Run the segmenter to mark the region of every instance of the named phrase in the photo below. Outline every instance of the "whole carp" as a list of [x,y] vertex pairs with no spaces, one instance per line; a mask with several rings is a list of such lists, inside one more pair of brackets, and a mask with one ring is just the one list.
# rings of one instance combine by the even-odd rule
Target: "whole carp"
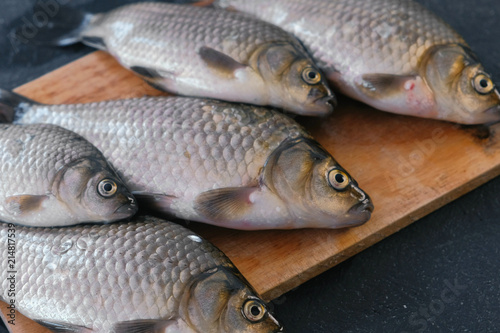
[[304,0],[216,0],[216,6],[244,11],[264,20],[277,25],[299,38],[312,54],[318,65],[337,89],[349,96],[362,101],[378,109],[396,113],[445,120],[465,124],[476,124],[500,121],[500,96],[492,80],[462,37],[443,21],[421,5],[411,0],[318,0],[313,2]]
[[0,297],[8,303],[14,298],[16,309],[26,316],[60,332],[95,332],[110,333],[141,332],[184,333],[281,332],[281,326],[269,312],[267,306],[258,296],[226,256],[214,246],[191,231],[174,223],[151,217],[136,217],[133,222],[96,226],[82,226],[63,228],[27,228],[4,224],[0,224],[0,251],[5,254],[0,264]]
[[18,123],[53,123],[80,134],[100,149],[138,199],[145,198],[158,209],[184,219],[199,221],[231,228],[245,229],[336,228],[362,224],[370,218],[373,207],[370,199],[358,186],[355,180],[295,121],[277,111],[255,106],[183,97],[150,97],[75,105],[40,105],[3,90],[0,94],[0,109],[5,113],[3,118],[14,119]]
[[[326,115],[332,111],[335,100],[323,76],[303,47],[294,37],[276,26],[236,13],[213,9],[162,3],[146,3],[123,6],[109,12],[92,15],[75,14],[70,8],[62,7],[54,22],[40,31],[36,38],[60,45],[66,45],[80,41],[90,46],[107,51],[117,59],[122,65],[138,74],[158,89],[183,95],[214,98],[230,101],[273,106],[304,115]],[[68,31],[68,25],[73,25],[74,29]]]
[[0,221],[32,226],[63,226],[86,222],[111,222],[129,217],[138,212],[134,197],[125,186],[98,149],[79,135],[55,125],[45,124],[23,125],[0,124]]

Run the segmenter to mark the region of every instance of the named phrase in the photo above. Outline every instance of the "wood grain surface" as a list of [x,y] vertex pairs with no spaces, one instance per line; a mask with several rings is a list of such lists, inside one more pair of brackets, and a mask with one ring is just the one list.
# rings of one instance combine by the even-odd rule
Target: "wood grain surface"
[[[500,144],[495,135],[496,126],[488,129],[475,127],[465,128],[444,122],[394,115],[377,111],[363,104],[341,97],[339,107],[331,117],[325,119],[311,118],[297,118],[314,136],[358,181],[361,187],[372,197],[375,207],[372,219],[363,226],[342,230],[238,231],[194,223],[187,225],[224,251],[261,295],[268,300],[275,298],[359,252],[481,184],[500,174]],[[102,52],[96,52],[18,88],[16,92],[43,103],[53,104],[90,102],[161,94],[128,71],[124,69],[110,56]],[[25,332],[18,325],[13,332]]]
[[11,311],[8,307],[9,305],[1,301],[0,302],[0,316],[6,325],[6,326],[11,333],[51,333],[51,330],[31,320],[24,316],[16,310]]

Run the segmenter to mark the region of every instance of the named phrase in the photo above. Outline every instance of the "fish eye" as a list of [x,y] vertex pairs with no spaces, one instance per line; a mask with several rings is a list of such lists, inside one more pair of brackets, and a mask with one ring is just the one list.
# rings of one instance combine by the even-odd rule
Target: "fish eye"
[[331,187],[335,189],[336,190],[341,191],[345,189],[350,184],[350,180],[346,173],[342,171],[337,169],[332,169],[328,174],[328,181]]
[[110,197],[114,195],[117,191],[118,187],[116,183],[112,180],[108,179],[103,179],[98,185],[98,192],[101,196],[106,197]]
[[251,299],[246,301],[243,307],[242,311],[245,318],[252,322],[257,322],[263,319],[267,312],[267,311],[264,305],[258,300]]
[[302,77],[305,82],[312,85],[315,84],[319,83],[321,80],[321,75],[318,71],[311,67],[306,67],[302,72]]
[[473,82],[474,89],[480,94],[487,94],[491,92],[494,88],[494,85],[492,81],[487,75],[480,73],[474,77]]

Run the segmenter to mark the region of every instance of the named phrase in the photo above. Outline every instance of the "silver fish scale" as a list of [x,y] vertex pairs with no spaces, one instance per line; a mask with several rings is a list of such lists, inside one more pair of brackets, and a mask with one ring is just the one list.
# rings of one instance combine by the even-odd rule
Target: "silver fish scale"
[[51,190],[54,177],[59,170],[70,162],[83,158],[104,159],[101,153],[91,144],[78,135],[61,127],[44,124],[36,124],[32,125],[0,125],[0,212],[3,208],[3,202],[7,196],[28,194],[33,195],[44,195]]
[[363,73],[407,74],[414,72],[421,56],[430,46],[438,44],[455,43],[466,44],[464,40],[443,21],[419,4],[411,0],[320,0],[312,2],[301,0],[276,0],[269,4],[267,0],[221,0],[216,2],[221,7],[232,6],[238,10],[249,12],[290,32],[302,40],[322,69],[330,73],[339,70],[345,75],[353,75]]
[[[142,64],[146,67],[158,69],[180,76],[194,73],[200,76],[207,67],[197,55],[199,49],[204,46],[212,48],[225,54],[246,65],[251,54],[260,44],[268,42],[285,42],[293,44],[301,50],[303,49],[295,39],[281,29],[269,24],[245,16],[241,14],[182,5],[174,5],[162,3],[140,3],[119,8],[109,13],[96,15],[95,21],[83,35],[92,37],[97,36],[104,38],[109,51],[127,66],[136,66]],[[163,32],[159,38],[158,30]],[[148,59],[148,64],[144,63],[144,59]]]
[[80,134],[100,149],[132,191],[171,195],[176,196],[180,202],[188,205],[202,192],[216,188],[256,185],[260,170],[271,153],[287,138],[310,137],[301,126],[287,116],[273,110],[247,105],[232,104],[211,100],[177,97],[144,98],[77,105],[33,105],[21,119],[21,123],[53,123]]
[[[202,273],[219,266],[234,267],[221,251],[189,230],[176,224],[152,217],[136,217],[134,222],[99,226],[84,226],[52,229],[15,227],[16,252],[16,307],[30,318],[48,321],[62,321],[95,329],[96,332],[111,332],[113,323],[136,319],[175,319],[184,289],[194,278]],[[9,270],[6,259],[0,263],[1,295],[8,302]],[[0,249],[7,257],[7,224],[0,224]]]

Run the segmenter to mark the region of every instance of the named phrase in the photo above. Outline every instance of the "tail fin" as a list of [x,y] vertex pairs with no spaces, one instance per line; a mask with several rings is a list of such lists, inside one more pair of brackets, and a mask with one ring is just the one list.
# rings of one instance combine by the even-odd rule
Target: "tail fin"
[[29,106],[38,103],[18,94],[6,90],[0,89],[0,123],[12,123],[20,119],[24,114]]
[[[62,46],[66,46],[80,42],[81,38],[81,34],[89,24],[92,16],[92,14],[85,13],[77,9],[65,6],[61,6],[54,1],[45,3],[41,1],[33,8],[33,13],[44,13],[44,17],[50,17],[50,20],[43,24],[39,24],[35,27],[32,23],[28,22],[18,28],[15,34],[20,38],[26,39],[35,44]],[[30,28],[29,24],[33,25]]]

